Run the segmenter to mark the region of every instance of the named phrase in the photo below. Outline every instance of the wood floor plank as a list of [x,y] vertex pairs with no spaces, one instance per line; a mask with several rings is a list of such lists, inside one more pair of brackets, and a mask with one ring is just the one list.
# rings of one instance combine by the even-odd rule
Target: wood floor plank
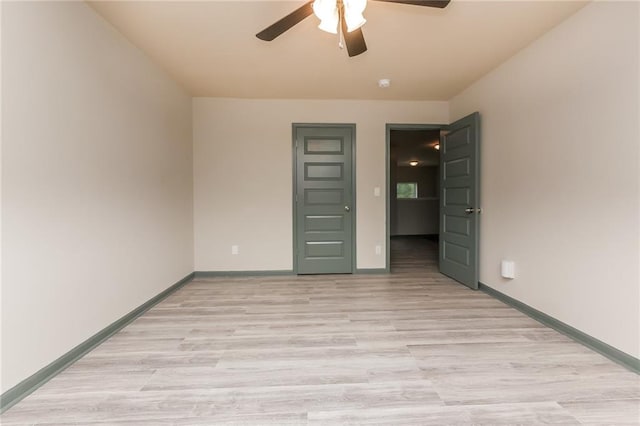
[[620,399],[640,399],[640,382],[635,374],[625,371],[615,373],[577,374],[562,374],[551,365],[547,368],[542,370],[515,367],[508,369],[502,369],[498,375],[495,368],[487,369],[478,368],[471,373],[468,369],[464,375],[453,375],[433,377],[434,384],[439,394],[447,404],[453,405],[470,404],[492,404],[508,402],[577,401],[611,400]]
[[332,425],[341,424],[436,425],[639,424],[640,384],[638,376],[483,293],[470,290],[437,272],[437,244],[429,239],[409,238],[392,240],[393,274],[369,275],[233,277],[198,278],[170,296],[1,416],[2,425],[264,425]]
[[622,400],[608,400],[559,402],[562,407],[563,407],[584,425],[601,425],[605,424],[623,426],[640,425],[640,399],[624,399]]
[[441,407],[435,406],[393,408],[369,408],[361,410],[339,410],[323,412],[310,412],[308,425],[427,425],[431,424],[438,425],[534,425],[547,424],[580,425],[580,423],[563,408],[556,403],[547,402],[545,403],[501,404],[456,407],[448,406]]

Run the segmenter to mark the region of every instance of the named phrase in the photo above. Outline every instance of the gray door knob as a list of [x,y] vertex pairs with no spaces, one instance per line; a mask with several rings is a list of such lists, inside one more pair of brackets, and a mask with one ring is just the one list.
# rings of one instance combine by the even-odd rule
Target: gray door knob
[[347,213],[348,212],[350,211],[350,207],[349,206],[345,206],[344,209]]

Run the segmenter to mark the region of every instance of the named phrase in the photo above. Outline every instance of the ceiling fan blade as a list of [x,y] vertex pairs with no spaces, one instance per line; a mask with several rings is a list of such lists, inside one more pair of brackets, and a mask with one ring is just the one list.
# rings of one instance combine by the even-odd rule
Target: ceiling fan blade
[[312,14],[313,14],[313,0],[306,3],[302,6],[255,35],[258,38],[265,41],[271,41],[291,28]]
[[349,57],[353,57],[363,53],[367,50],[367,48],[362,31],[359,27],[358,29],[351,32],[344,32],[344,38],[347,49],[348,55]]
[[450,0],[374,0],[376,1],[396,3],[415,5],[421,6],[441,8],[445,8],[450,2]]
[[347,32],[346,21],[341,17],[340,21],[345,44],[347,49],[348,55],[349,57],[353,57],[363,53],[367,50],[367,48],[361,28],[359,28],[351,32]]

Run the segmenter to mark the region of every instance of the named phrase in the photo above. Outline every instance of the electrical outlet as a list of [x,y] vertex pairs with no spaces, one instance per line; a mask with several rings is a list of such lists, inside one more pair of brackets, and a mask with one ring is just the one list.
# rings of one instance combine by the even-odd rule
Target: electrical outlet
[[231,254],[234,255],[238,255],[239,253],[239,246],[237,245],[232,245],[231,248]]
[[514,279],[515,277],[515,265],[513,261],[506,260],[502,260],[501,265],[501,275],[503,278],[510,279]]

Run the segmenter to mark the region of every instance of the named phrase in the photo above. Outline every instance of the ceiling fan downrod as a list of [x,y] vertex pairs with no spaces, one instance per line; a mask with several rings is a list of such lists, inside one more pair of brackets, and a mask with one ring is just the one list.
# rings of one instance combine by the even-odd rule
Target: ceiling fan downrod
[[344,12],[344,8],[343,1],[341,0],[337,0],[338,16],[338,46],[340,49],[344,49],[344,43],[343,26]]

